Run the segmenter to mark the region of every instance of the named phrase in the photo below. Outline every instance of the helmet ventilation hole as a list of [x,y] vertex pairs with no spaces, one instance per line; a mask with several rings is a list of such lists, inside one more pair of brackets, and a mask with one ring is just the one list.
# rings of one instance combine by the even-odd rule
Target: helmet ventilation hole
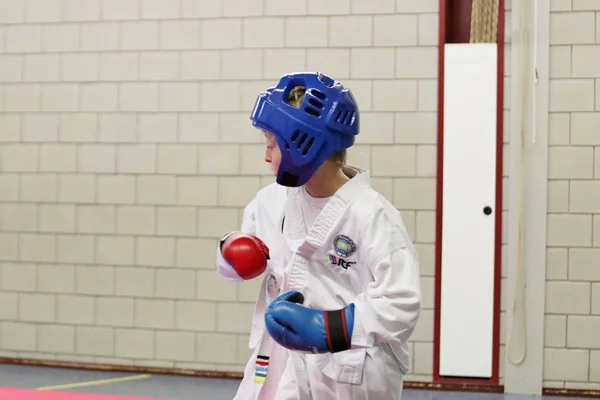
[[311,91],[310,89],[310,94],[311,94],[321,100],[325,100],[326,96],[320,91],[316,89],[312,89]]
[[306,133],[304,133],[296,145],[298,149],[300,149],[306,140],[308,136]]
[[321,113],[317,110],[313,108],[309,107],[305,107],[305,109],[304,109],[307,114],[317,117],[320,117]]
[[352,125],[355,119],[355,113],[348,110],[339,110],[336,115],[335,121],[338,123],[345,125],[350,126]]
[[[315,137],[306,133],[300,132],[300,130],[295,130],[290,139],[290,142],[295,144],[295,147],[300,151],[303,156],[307,155],[312,147],[315,141]],[[287,143],[285,148],[289,149],[289,145]]]
[[315,140],[315,138],[313,137],[311,137],[308,142],[304,148],[302,152],[302,155],[306,156],[307,154],[310,150]]
[[312,98],[309,99],[309,104],[319,109],[323,109],[324,106],[323,103],[319,101]]

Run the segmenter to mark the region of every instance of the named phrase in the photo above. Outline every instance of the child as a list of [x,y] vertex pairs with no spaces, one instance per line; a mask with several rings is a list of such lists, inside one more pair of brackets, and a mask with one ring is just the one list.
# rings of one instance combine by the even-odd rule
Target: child
[[[270,344],[267,349],[277,356],[278,367],[270,363],[266,383],[271,379],[271,390],[259,392],[259,399],[294,400],[358,399],[387,400],[401,399],[402,380],[409,367],[408,341],[420,314],[419,268],[416,253],[397,210],[370,186],[368,172],[344,166],[345,150],[352,146],[359,131],[359,113],[352,93],[338,82],[320,73],[297,73],[284,76],[277,86],[260,94],[251,117],[255,126],[265,132],[269,145],[267,150],[279,184],[289,188],[276,236],[272,232],[264,244],[258,238],[230,235],[224,239],[222,250],[224,262],[241,271],[251,270],[237,256],[261,253],[264,258],[256,257],[252,266],[261,272],[270,263],[277,272],[278,286],[272,293],[265,310],[265,296],[260,296],[252,331],[261,331],[262,341]],[[255,398],[239,391],[237,399]],[[264,322],[260,327],[256,321],[264,312]],[[288,349],[287,356],[281,356],[283,349]]]

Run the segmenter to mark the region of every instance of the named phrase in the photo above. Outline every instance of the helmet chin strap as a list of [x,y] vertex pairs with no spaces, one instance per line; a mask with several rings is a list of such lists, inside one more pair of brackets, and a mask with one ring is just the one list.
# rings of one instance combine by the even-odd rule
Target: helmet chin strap
[[278,184],[289,187],[299,187],[304,185],[309,180],[313,173],[314,163],[301,166],[295,165],[290,154],[283,150],[281,160],[278,169],[276,179]]
[[277,178],[277,183],[283,186],[290,187],[295,187],[300,186],[302,185],[298,185],[299,177],[296,175],[280,169],[280,171],[278,171]]

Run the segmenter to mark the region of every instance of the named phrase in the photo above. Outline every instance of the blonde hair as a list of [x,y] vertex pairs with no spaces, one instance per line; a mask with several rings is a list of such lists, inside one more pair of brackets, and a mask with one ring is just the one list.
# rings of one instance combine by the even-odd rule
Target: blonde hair
[[[297,86],[292,89],[288,95],[287,99],[287,103],[299,109],[303,101],[306,91],[305,87],[301,86]],[[342,167],[346,164],[347,155],[347,151],[344,149],[333,154],[328,160],[333,162],[337,164]]]

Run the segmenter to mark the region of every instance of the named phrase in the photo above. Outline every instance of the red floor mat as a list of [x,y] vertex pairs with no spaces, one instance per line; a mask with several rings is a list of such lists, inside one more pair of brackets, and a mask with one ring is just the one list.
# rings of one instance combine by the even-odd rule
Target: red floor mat
[[0,400],[160,400],[157,399],[111,395],[93,394],[72,392],[50,391],[38,391],[30,389],[12,388],[0,388]]

